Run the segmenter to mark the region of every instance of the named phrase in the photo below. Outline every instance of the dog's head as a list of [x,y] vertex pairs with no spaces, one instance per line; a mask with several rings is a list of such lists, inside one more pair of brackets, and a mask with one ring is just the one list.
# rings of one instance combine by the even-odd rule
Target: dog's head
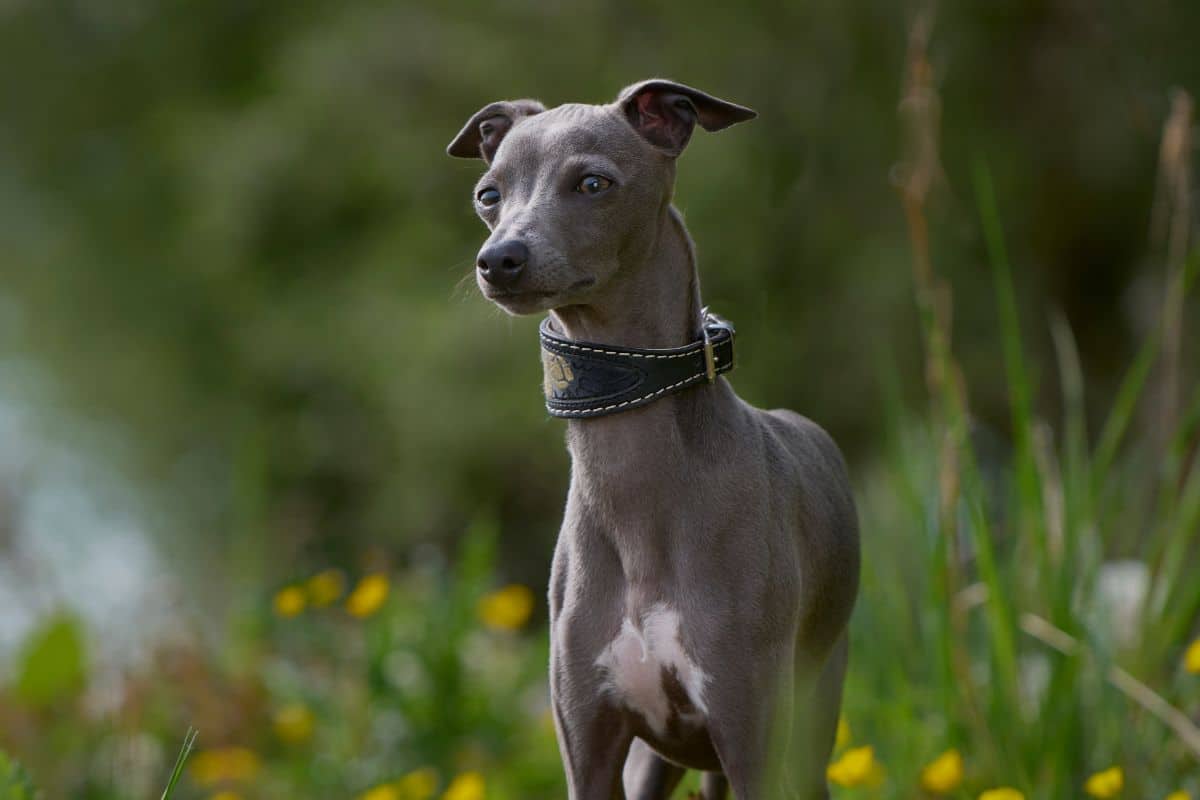
[[489,167],[474,187],[474,207],[491,232],[478,254],[476,277],[482,293],[510,313],[523,314],[586,302],[615,276],[627,255],[647,252],[657,234],[657,225],[671,198],[675,158],[683,151],[697,122],[707,131],[717,131],[755,116],[753,111],[680,84],[656,78],[625,88],[613,103],[603,105],[565,104],[549,110],[535,100],[493,102],[474,114],[447,149],[451,156],[482,158]]

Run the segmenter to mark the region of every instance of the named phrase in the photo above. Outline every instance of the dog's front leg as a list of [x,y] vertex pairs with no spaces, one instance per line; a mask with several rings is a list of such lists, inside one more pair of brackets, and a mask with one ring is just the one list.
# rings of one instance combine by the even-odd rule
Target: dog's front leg
[[842,695],[842,687],[848,659],[848,639],[844,632],[821,666],[801,665],[797,672],[791,754],[788,763],[797,765],[797,776],[803,800],[828,800],[829,796],[826,768],[834,749]]
[[762,654],[749,662],[754,665],[728,676],[714,692],[710,702],[709,725],[710,734],[725,776],[737,800],[792,800],[795,796],[787,764],[792,721],[791,695],[794,690],[794,679],[789,670],[778,670],[777,665],[789,663],[790,653],[787,648],[780,648],[780,653]]
[[[550,673],[551,702],[558,741],[567,779],[570,800],[623,800],[622,772],[633,737],[626,715],[620,713],[605,690],[595,663],[605,638],[596,632],[606,627],[600,620],[599,609],[612,605],[609,594],[581,596],[578,585],[573,586],[570,579],[572,547],[568,536],[561,536],[556,546],[552,569],[549,599],[551,620],[550,631]],[[595,554],[591,566],[594,573],[601,568],[600,554]],[[607,626],[619,627],[614,611]],[[569,498],[567,515],[570,520],[572,503]],[[588,614],[579,614],[579,608],[589,609]]]
[[578,679],[565,671],[564,660],[551,649],[551,690],[554,715],[560,750],[566,773],[570,800],[624,800],[625,796],[622,784],[622,773],[633,735],[624,716],[611,704],[593,681]]

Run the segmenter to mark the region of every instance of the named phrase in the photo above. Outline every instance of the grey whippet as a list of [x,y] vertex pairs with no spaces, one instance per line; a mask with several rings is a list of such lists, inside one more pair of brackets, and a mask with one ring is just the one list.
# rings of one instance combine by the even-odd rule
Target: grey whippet
[[[475,209],[491,231],[476,264],[481,293],[513,315],[550,311],[542,329],[548,408],[565,417],[573,472],[550,582],[552,706],[571,799],[667,798],[688,767],[704,771],[703,798],[723,798],[731,785],[737,798],[828,797],[825,768],[833,747],[847,657],[846,627],[857,593],[859,558],[857,520],[843,458],[832,439],[815,423],[789,410],[759,410],[742,401],[719,373],[731,367],[732,329],[702,312],[694,247],[672,200],[676,161],[697,123],[712,132],[756,116],[751,110],[670,81],[650,80],[626,88],[611,105],[566,104],[550,109],[531,99],[490,103],[472,117],[447,149],[452,156],[483,158],[488,168],[475,187]],[[656,378],[664,387],[641,396],[637,383]],[[627,398],[589,406],[590,394]],[[678,368],[664,379],[653,371]]]

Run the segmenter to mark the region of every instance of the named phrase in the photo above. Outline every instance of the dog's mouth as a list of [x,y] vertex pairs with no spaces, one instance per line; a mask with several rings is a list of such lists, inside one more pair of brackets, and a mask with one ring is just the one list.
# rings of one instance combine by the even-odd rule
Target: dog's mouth
[[555,291],[508,289],[487,285],[483,287],[483,294],[487,299],[502,305],[514,305],[525,306],[540,305],[554,298],[565,298],[592,287],[597,281],[592,276],[575,282],[564,290]]
[[538,291],[523,291],[486,287],[483,292],[486,298],[493,301],[508,300],[521,300],[525,301],[545,299],[554,296],[558,292]]

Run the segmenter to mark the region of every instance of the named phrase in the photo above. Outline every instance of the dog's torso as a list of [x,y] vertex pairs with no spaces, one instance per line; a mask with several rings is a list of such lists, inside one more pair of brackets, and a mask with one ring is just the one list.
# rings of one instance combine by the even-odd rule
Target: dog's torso
[[558,697],[605,695],[615,731],[623,724],[673,762],[701,770],[721,769],[706,722],[713,701],[729,708],[739,694],[781,690],[790,676],[778,672],[821,663],[845,625],[856,592],[858,552],[854,510],[841,457],[830,438],[815,424],[790,411],[761,411],[742,402],[723,380],[626,415],[574,424],[569,436],[574,472],[552,572],[552,679]]

